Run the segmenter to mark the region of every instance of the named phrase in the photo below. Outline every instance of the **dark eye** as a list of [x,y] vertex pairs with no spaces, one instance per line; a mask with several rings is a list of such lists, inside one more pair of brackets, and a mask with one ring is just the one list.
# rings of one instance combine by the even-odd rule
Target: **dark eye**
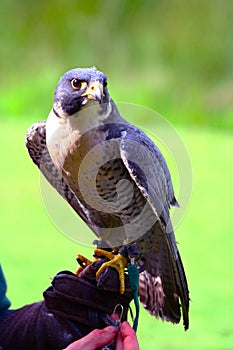
[[103,83],[103,87],[106,88],[108,84],[107,81],[104,81]]
[[74,89],[80,90],[82,89],[87,85],[86,82],[75,78],[71,80],[71,84]]

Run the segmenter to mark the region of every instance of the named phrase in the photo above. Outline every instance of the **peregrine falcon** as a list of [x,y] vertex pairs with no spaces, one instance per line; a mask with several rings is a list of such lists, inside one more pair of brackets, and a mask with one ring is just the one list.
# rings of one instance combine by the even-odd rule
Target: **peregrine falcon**
[[[108,266],[116,267],[122,280],[125,267],[130,258],[134,258],[140,270],[139,283],[139,295],[141,303],[151,315],[173,323],[179,323],[182,309],[184,329],[189,329],[189,292],[183,264],[177,246],[169,214],[170,206],[178,206],[174,193],[170,174],[165,160],[159,149],[145,133],[122,118],[115,104],[109,95],[106,75],[94,68],[79,68],[68,71],[60,79],[55,90],[53,107],[46,121],[35,123],[27,132],[26,143],[30,156],[50,183],[68,202],[98,237],[98,247],[95,254],[104,255],[110,260],[101,266],[101,271]],[[121,281],[121,292],[124,292],[124,282]]]

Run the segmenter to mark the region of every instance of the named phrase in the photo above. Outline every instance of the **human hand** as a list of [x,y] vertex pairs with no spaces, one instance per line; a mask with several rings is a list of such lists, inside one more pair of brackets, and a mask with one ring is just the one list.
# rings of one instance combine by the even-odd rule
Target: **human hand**
[[91,332],[84,337],[78,340],[71,344],[65,349],[63,350],[95,350],[105,345],[110,343],[115,337],[117,332],[115,327],[111,326],[109,326],[103,329],[96,329]]
[[131,327],[129,323],[125,321],[120,325],[118,335],[116,330],[114,326],[109,326],[103,329],[96,329],[91,332],[86,336],[75,342],[69,345],[65,350],[95,350],[101,347],[110,343],[116,336],[115,350],[139,350],[139,347],[135,331]]

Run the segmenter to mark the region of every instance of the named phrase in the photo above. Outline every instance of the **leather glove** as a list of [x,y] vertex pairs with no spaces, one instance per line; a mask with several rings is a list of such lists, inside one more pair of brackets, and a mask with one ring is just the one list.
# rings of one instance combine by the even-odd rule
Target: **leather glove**
[[128,281],[126,275],[126,291],[124,295],[119,294],[119,285],[118,274],[116,270],[110,267],[103,271],[100,275],[97,284],[95,274],[103,261],[99,260],[86,267],[78,276],[68,271],[62,271],[55,276],[50,287],[44,293],[44,300],[40,302],[29,305],[15,311],[0,324],[0,345],[5,350],[45,350],[62,350],[75,340],[79,339],[87,334],[95,328],[103,328],[114,323],[110,317],[113,312],[116,305],[120,303],[123,307],[122,321],[126,320],[129,303],[132,299]]

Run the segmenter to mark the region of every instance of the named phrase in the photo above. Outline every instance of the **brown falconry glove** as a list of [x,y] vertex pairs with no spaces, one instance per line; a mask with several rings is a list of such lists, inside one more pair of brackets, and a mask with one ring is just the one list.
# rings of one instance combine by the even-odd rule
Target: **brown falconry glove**
[[63,349],[76,340],[84,336],[96,328],[103,328],[113,323],[110,317],[113,312],[116,305],[120,303],[123,307],[122,321],[127,320],[127,313],[132,296],[126,275],[126,287],[124,295],[119,294],[119,280],[117,271],[111,267],[103,271],[96,282],[96,272],[105,260],[98,260],[87,267],[77,276],[69,271],[64,271],[60,272],[53,278],[52,285],[43,293],[44,297],[43,301],[26,306],[13,312],[5,319],[0,323],[0,345],[5,350],[32,350],[59,350]]

